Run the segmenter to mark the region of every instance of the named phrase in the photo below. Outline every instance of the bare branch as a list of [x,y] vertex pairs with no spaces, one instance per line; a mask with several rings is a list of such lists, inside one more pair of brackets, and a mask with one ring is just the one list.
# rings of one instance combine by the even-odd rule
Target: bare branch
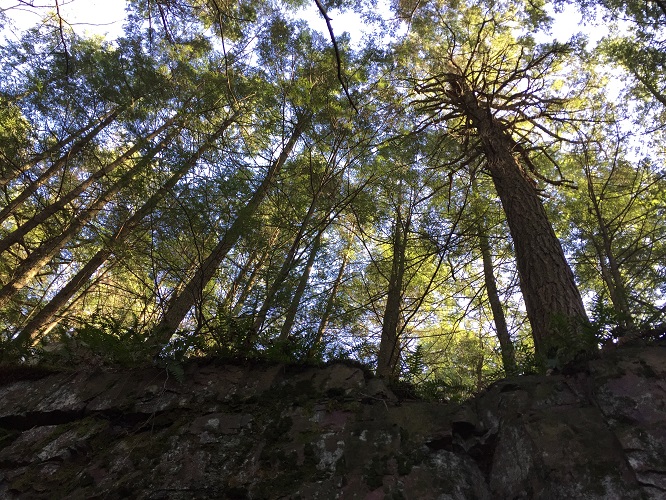
[[358,115],[359,112],[350,95],[346,84],[344,81],[342,73],[342,64],[338,46],[330,21],[332,20],[328,15],[320,0],[314,0],[327,25],[330,36],[334,49],[337,65],[337,76],[352,107]]

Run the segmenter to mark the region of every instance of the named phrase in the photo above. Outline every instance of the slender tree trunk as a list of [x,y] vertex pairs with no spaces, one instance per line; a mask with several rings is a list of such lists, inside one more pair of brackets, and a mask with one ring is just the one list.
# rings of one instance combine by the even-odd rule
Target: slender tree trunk
[[[31,168],[41,161],[47,158],[78,138],[89,129],[94,126],[93,122],[75,131],[63,139],[54,144],[41,153],[37,154],[20,166],[14,165],[11,159],[5,157],[7,163],[15,167],[9,170],[4,170],[0,176],[0,188],[3,187],[23,173]],[[108,119],[111,115],[118,113],[118,110],[112,110],[107,113],[96,121],[98,125]]]
[[[494,270],[491,248],[489,241],[487,228],[483,219],[483,215],[480,210],[476,210],[477,221],[476,225],[479,238],[479,247],[481,252],[483,265],[485,285],[488,298],[492,313],[496,331],[500,346],[504,370],[507,375],[515,374],[517,371],[514,346],[509,333],[502,303],[497,287]],[[473,189],[476,193],[476,183],[474,177],[472,180]]]
[[[20,242],[33,229],[59,211],[75,199],[96,181],[109,174],[117,167],[127,161],[148,142],[156,137],[176,120],[175,116],[146,137],[139,141],[119,157],[115,160],[97,171],[52,204],[48,206],[23,223],[16,229],[0,240],[0,253],[4,252],[14,244]],[[173,137],[174,133],[169,136]]]
[[269,241],[269,245],[265,248],[256,264],[253,268],[252,272],[246,281],[238,297],[231,308],[231,316],[238,316],[242,309],[259,275],[259,272],[263,267],[267,259],[271,252],[272,247],[277,240],[277,237],[279,233],[279,229],[277,229]]
[[560,243],[553,230],[535,187],[514,156],[515,142],[495,119],[489,110],[480,107],[473,92],[468,90],[459,96],[459,104],[477,129],[490,173],[503,207],[513,240],[521,288],[532,330],[536,351],[539,356],[550,357],[557,348],[556,331],[558,324],[565,323],[576,330],[587,318],[581,297],[575,283],[574,276],[566,259]]
[[319,230],[315,238],[297,288],[292,299],[290,306],[286,313],[284,321],[279,338],[281,340],[286,340],[291,332],[300,304],[301,300],[306,288],[316,256],[321,246],[321,241],[323,230]]
[[500,296],[497,288],[490,246],[485,226],[480,222],[478,226],[479,236],[479,243],[482,256],[485,284],[487,293],[500,346],[504,370],[507,375],[515,374],[517,370],[514,347],[509,332]]
[[81,229],[93,219],[113,198],[120,190],[128,186],[137,174],[151,162],[154,157],[166,146],[171,136],[167,136],[156,146],[130,170],[123,175],[118,181],[109,188],[90,206],[71,222],[67,228],[59,235],[43,243],[25,259],[14,273],[10,281],[0,289],[0,307],[4,306],[11,298],[17,292],[27,285],[48,262],[71,240],[79,233]]
[[70,150],[59,158],[34,181],[24,188],[22,192],[5,206],[0,212],[0,223],[4,222],[16,209],[20,205],[40,187],[44,185],[51,177],[73,157],[77,154],[87,145],[107,126],[113,122],[120,112],[120,108],[111,113],[87,134],[72,146]]
[[38,335],[45,325],[52,323],[54,317],[76,293],[85,284],[137,227],[145,217],[155,209],[159,203],[194,166],[204,152],[212,147],[215,143],[235,120],[237,113],[223,122],[216,132],[181,166],[170,177],[111,237],[106,243],[85,265],[22,330],[17,338],[18,342],[24,343],[32,339],[33,343],[38,339]]
[[407,239],[411,224],[411,212],[403,222],[401,212],[402,208],[398,206],[394,228],[392,248],[393,252],[391,272],[388,285],[387,300],[382,325],[382,333],[378,357],[377,376],[391,380],[397,379],[400,353],[399,325],[403,292],[403,284],[405,269]]
[[348,254],[345,252],[337,275],[328,298],[324,311],[322,315],[314,341],[308,352],[308,358],[310,359],[314,357],[318,347],[321,343],[329,322],[333,309],[338,290],[342,282],[348,259]]
[[301,116],[298,121],[291,136],[280,155],[272,164],[262,182],[246,205],[240,210],[232,224],[210,254],[201,264],[195,274],[181,293],[174,297],[161,321],[153,330],[152,337],[158,352],[166,345],[182,321],[193,306],[197,303],[206,284],[211,280],[220,264],[245,231],[248,222],[254,215],[267,194],[274,179],[287,160],[309,121],[309,117]]
[[635,325],[629,304],[625,282],[620,271],[612,246],[612,238],[609,232],[608,227],[604,219],[599,201],[595,191],[591,173],[586,168],[586,173],[589,198],[590,198],[599,230],[599,235],[602,241],[601,245],[593,234],[590,238],[597,253],[597,257],[600,265],[602,277],[608,290],[614,308],[622,317],[622,326],[629,330],[635,329]]
[[294,239],[281,267],[266,294],[264,302],[253,323],[253,331],[259,333],[262,328],[269,310],[273,304],[276,295],[289,275],[294,263],[295,257],[309,223],[314,213],[318,197],[318,193],[316,193]]

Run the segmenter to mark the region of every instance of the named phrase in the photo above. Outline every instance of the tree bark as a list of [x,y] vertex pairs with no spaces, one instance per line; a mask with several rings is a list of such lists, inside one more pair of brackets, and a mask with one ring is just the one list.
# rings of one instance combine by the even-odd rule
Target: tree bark
[[549,221],[534,184],[521,167],[514,155],[515,142],[486,106],[480,106],[473,91],[467,90],[460,95],[458,103],[477,130],[490,173],[503,207],[513,240],[521,288],[531,326],[537,355],[545,358],[551,357],[558,347],[556,338],[558,325],[579,330],[580,324],[588,319],[570,267],[566,260],[562,247]]

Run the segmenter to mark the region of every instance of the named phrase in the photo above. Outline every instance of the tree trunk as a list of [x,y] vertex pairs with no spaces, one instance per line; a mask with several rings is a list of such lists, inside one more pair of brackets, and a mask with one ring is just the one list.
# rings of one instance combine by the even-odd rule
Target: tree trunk
[[155,208],[158,204],[192,168],[204,152],[210,148],[222,135],[234,121],[237,115],[234,114],[223,122],[216,132],[181,166],[172,175],[115,233],[106,243],[86,264],[50,301],[22,330],[16,340],[22,343],[32,339],[33,344],[41,329],[52,321],[55,316],[75,294],[93,275],[97,270],[115,251],[118,247]]
[[602,242],[601,245],[597,240],[595,235],[591,235],[590,239],[596,251],[601,270],[602,278],[608,290],[614,308],[620,314],[623,327],[628,330],[635,330],[635,325],[629,305],[628,296],[624,280],[621,274],[612,246],[612,239],[602,213],[601,207],[595,191],[591,172],[586,167],[586,174],[589,198],[590,198]]
[[[500,346],[504,370],[507,375],[515,374],[517,371],[514,346],[510,336],[501,300],[497,287],[491,250],[488,235],[487,227],[483,218],[483,214],[476,206],[477,210],[475,210],[477,219],[476,226],[479,238],[479,246],[482,257],[485,285],[488,298],[492,313],[496,331]],[[477,194],[475,178],[472,178],[472,185],[476,195]]]
[[[95,121],[73,132],[63,139],[54,144],[41,153],[35,155],[29,160],[19,167],[15,166],[11,171],[3,171],[0,175],[0,188],[3,187],[23,173],[31,168],[41,161],[47,158],[78,138],[89,129],[94,126]],[[119,110],[112,110],[96,121],[98,125],[106,120],[112,115],[116,116]],[[11,160],[5,157],[8,163],[12,165]]]
[[13,274],[11,280],[0,289],[0,307],[4,306],[11,298],[17,292],[27,285],[48,262],[87,224],[104,208],[122,188],[127,187],[138,173],[151,162],[154,157],[165,147],[170,137],[168,135],[131,169],[109,188],[94,202],[72,221],[68,227],[59,235],[43,243],[24,260]]
[[266,260],[270,254],[273,246],[277,240],[279,233],[279,228],[274,233],[270,238],[268,246],[265,248],[247,280],[245,282],[243,288],[235,301],[231,307],[231,315],[235,317],[239,315],[255,283],[260,271],[263,267]]
[[270,167],[265,177],[248,202],[238,213],[237,217],[208,257],[203,261],[192,278],[182,292],[173,298],[162,320],[153,330],[152,337],[158,352],[167,344],[184,318],[198,300],[205,285],[211,280],[220,264],[244,232],[248,222],[253,216],[266,196],[274,179],[287,160],[309,121],[309,117],[301,116],[281,154]]
[[567,262],[561,245],[549,221],[534,184],[523,170],[513,154],[515,143],[502,126],[492,115],[489,109],[481,109],[472,90],[460,95],[460,105],[477,129],[489,171],[502,204],[513,240],[521,288],[531,326],[537,355],[546,358],[551,357],[558,347],[556,338],[558,325],[577,330],[587,318],[581,297],[575,283],[574,276]]
[[4,222],[13,213],[15,209],[34,193],[43,185],[62,167],[66,164],[68,160],[77,154],[96,136],[118,116],[121,110],[117,109],[111,113],[87,134],[72,146],[70,150],[59,158],[34,181],[29,184],[20,194],[6,205],[0,212],[0,223]]
[[405,267],[407,239],[411,224],[411,213],[403,223],[401,212],[402,208],[398,205],[394,229],[392,249],[393,250],[392,265],[388,286],[387,299],[382,325],[382,332],[378,357],[377,376],[394,381],[398,376],[400,353],[399,325],[403,292],[403,283]]
[[[109,174],[117,167],[128,160],[148,142],[156,137],[176,120],[175,116],[149,135],[138,142],[115,160],[97,171],[52,204],[48,206],[23,223],[16,229],[0,240],[0,253],[4,252],[14,244],[19,242],[33,229],[53,215],[64,208],[66,205],[75,199],[96,181]],[[173,137],[174,133],[169,136]]]
[[[287,278],[294,264],[295,257],[309,223],[315,211],[316,204],[318,197],[318,193],[316,193],[312,201],[287,254],[280,269],[268,290],[263,304],[254,321],[253,326],[253,331],[257,334],[261,331],[270,307],[274,304],[274,298]],[[247,339],[249,341],[255,339]]]
[[279,338],[281,340],[287,340],[293,326],[300,304],[301,300],[306,288],[317,253],[321,246],[321,241],[323,230],[319,230],[315,238],[302,274],[297,288],[292,299],[290,306],[286,313],[284,321]]
[[330,317],[332,313],[335,301],[339,287],[342,282],[348,259],[348,253],[345,252],[337,275],[327,301],[326,306],[322,315],[315,338],[308,352],[308,358],[310,359],[314,357],[318,347],[321,343],[325,332],[327,328]]

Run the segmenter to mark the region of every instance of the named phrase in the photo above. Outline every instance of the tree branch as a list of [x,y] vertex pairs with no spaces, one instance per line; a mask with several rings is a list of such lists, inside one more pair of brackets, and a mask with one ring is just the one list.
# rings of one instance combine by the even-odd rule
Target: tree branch
[[344,90],[346,96],[352,107],[358,115],[359,112],[350,95],[347,86],[344,81],[342,74],[342,65],[338,45],[330,22],[331,20],[320,0],[314,0],[327,25],[329,33],[334,49],[337,65],[337,76]]

